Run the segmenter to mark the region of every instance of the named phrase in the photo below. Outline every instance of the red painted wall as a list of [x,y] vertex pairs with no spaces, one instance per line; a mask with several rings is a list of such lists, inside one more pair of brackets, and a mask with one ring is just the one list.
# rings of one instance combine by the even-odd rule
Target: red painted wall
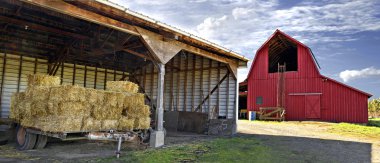
[[[338,122],[368,123],[367,99],[370,95],[328,78],[321,75],[318,70],[310,51],[307,47],[296,42],[298,49],[298,72],[285,72],[286,98],[286,120],[314,120]],[[248,83],[247,108],[252,111],[259,111],[259,107],[271,107],[276,106],[277,90],[277,73],[268,73],[268,48],[265,44],[256,54],[256,56],[247,79]],[[314,119],[307,119],[305,115],[305,94],[309,93],[315,93],[320,96],[320,118]],[[263,96],[263,105],[257,105],[255,101],[258,96]]]

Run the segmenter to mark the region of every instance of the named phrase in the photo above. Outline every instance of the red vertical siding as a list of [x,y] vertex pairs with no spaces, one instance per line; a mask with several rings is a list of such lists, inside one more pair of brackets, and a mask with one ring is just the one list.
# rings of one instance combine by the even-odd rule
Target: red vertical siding
[[[306,118],[305,117],[305,94],[312,93],[319,93],[321,99],[320,116],[319,120],[323,121],[342,122],[367,123],[368,119],[367,105],[368,96],[370,95],[325,77],[320,74],[315,63],[309,48],[297,42],[298,58],[298,72],[285,72],[286,84],[286,120],[311,120]],[[248,77],[248,96],[247,105],[248,109],[258,111],[260,107],[276,106],[276,101],[277,93],[276,89],[277,85],[277,73],[268,73],[268,46],[263,45],[256,54],[255,58]],[[257,105],[255,99],[260,96],[263,97],[263,105]]]

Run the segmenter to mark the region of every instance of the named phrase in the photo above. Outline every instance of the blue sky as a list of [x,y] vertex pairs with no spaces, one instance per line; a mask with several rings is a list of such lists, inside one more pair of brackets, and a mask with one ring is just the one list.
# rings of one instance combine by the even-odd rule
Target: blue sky
[[[279,29],[309,46],[313,51],[321,67],[320,72],[325,75],[374,95],[376,98],[380,97],[380,0],[322,0],[314,2],[309,0],[292,0],[288,1],[272,0],[156,0],[109,0],[111,1],[165,23],[176,27],[216,43],[239,53],[252,60],[256,51],[275,30]],[[239,70],[239,81],[245,80],[251,61],[248,68]]]

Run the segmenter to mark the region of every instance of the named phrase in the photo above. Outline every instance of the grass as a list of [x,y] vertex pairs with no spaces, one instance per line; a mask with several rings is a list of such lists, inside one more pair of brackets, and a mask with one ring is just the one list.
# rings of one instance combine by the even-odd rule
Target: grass
[[380,127],[380,118],[371,118],[373,119],[369,119],[368,124],[369,126],[373,126]]
[[[269,147],[262,144],[257,140],[253,138],[233,137],[235,138],[220,138],[207,142],[189,144],[173,146],[165,148],[159,149],[150,149],[143,151],[134,151],[122,156],[120,160],[117,160],[119,162],[142,162],[146,163],[165,162],[221,162],[219,163],[227,162],[225,163],[234,162],[264,162],[262,163],[271,162],[279,162],[282,160],[277,157],[273,157],[274,151]],[[116,158],[112,157],[111,158],[101,159],[96,161],[103,162],[115,162]]]
[[368,126],[355,124],[343,123],[338,123],[340,124],[333,125],[330,129],[329,131],[341,134],[346,134],[362,136],[377,137],[379,138],[380,136],[380,128],[378,127]]

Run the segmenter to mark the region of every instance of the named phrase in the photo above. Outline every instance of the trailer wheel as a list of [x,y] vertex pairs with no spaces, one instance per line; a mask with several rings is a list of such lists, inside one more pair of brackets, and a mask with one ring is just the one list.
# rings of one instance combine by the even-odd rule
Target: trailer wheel
[[36,149],[42,149],[46,146],[48,138],[46,135],[44,135],[39,134],[38,133],[36,142],[33,148]]
[[37,135],[32,133],[27,132],[24,127],[18,126],[17,133],[17,141],[18,149],[21,150],[26,150],[33,149],[34,145],[35,146]]

